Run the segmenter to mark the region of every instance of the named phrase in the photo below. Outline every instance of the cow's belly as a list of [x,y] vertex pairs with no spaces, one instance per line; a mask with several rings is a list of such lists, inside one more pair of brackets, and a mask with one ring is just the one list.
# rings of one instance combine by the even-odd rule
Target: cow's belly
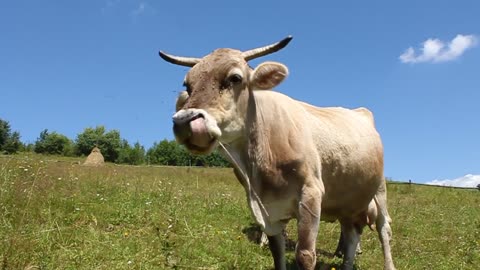
[[334,179],[332,183],[324,180],[325,192],[322,201],[321,214],[324,220],[335,219],[347,219],[356,216],[361,212],[367,209],[374,196],[377,191],[380,184],[383,180],[381,176],[371,178],[361,179],[356,178]]
[[355,144],[343,152],[339,150],[333,156],[326,156],[322,158],[322,182],[325,188],[322,200],[322,215],[339,219],[352,217],[367,209],[369,204],[383,180],[383,162],[381,158],[381,153],[377,152],[375,147],[369,147],[359,144]]

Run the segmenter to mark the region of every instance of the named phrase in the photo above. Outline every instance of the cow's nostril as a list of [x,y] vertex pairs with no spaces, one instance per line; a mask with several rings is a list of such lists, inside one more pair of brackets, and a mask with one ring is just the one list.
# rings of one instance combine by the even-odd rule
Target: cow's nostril
[[188,122],[191,122],[197,119],[202,118],[204,119],[205,118],[203,114],[199,113],[200,114],[197,114],[191,118]]

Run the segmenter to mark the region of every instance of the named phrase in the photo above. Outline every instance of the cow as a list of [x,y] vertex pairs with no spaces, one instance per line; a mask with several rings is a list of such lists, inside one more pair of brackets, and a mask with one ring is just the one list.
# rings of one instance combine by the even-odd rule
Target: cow
[[314,269],[316,262],[316,241],[320,220],[339,221],[341,225],[343,245],[343,256],[342,269],[348,270],[353,269],[355,253],[362,229],[367,223],[368,204],[375,199],[378,212],[376,225],[384,255],[384,270],[395,270],[390,249],[391,229],[389,223],[390,218],[386,208],[386,194],[383,171],[383,145],[374,123],[373,115],[367,108],[350,109],[335,107],[320,108],[291,98],[272,89],[280,84],[288,75],[288,68],[281,63],[268,61],[260,64],[254,69],[249,66],[248,61],[283,49],[293,38],[289,36],[279,42],[266,46],[245,51],[220,47],[202,58],[176,56],[160,51],[160,57],[173,64],[191,67],[184,80],[185,91],[181,92],[176,104],[177,111],[173,116],[173,130],[176,140],[194,154],[208,154],[218,147],[233,165],[235,175],[245,189],[248,205],[255,220],[267,235],[275,269],[286,269],[285,252],[285,240],[282,233],[290,219],[297,219],[298,238],[295,250],[296,264],[302,269]]

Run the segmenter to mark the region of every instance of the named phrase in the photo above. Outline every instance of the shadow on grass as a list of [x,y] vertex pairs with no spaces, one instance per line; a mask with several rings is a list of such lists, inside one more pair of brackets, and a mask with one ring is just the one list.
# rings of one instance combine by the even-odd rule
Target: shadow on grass
[[[250,241],[254,243],[259,244],[266,246],[268,246],[268,242],[266,242],[262,243],[262,231],[259,225],[252,223],[247,227],[245,227],[242,231],[247,237]],[[283,233],[285,237],[286,251],[294,251],[295,249],[296,242],[288,237],[288,236],[285,230]]]
[[[320,261],[317,260],[316,267],[315,265],[315,270],[330,270],[334,269],[339,270],[341,269],[341,264],[331,264]],[[287,270],[295,270],[299,269],[297,266],[295,259],[292,260],[287,262]],[[357,270],[358,269],[354,264],[353,270]]]
[[260,244],[261,243],[262,231],[259,225],[252,223],[249,226],[242,229],[242,233],[246,235],[248,240],[256,244]]
[[[320,258],[322,257],[333,258],[335,257],[334,253],[326,251],[327,250],[317,249],[316,251],[317,257],[317,261],[315,269],[318,270],[324,270],[341,269],[341,264],[333,264],[327,263]],[[247,237],[250,241],[257,244],[261,244],[262,231],[259,225],[252,223],[247,227],[245,227],[242,231]],[[287,234],[284,231],[286,247],[286,251],[295,251],[296,240],[289,239]],[[291,270],[298,269],[295,258],[287,260],[287,269]],[[354,265],[353,269],[355,270],[358,268]],[[268,246],[265,242],[264,244]]]

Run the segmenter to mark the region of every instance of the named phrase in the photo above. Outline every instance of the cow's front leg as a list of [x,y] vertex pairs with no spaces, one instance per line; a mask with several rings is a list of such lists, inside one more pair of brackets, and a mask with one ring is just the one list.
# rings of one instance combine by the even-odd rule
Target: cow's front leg
[[316,241],[320,219],[321,199],[322,192],[317,188],[312,187],[308,188],[303,188],[298,210],[298,242],[296,248],[296,261],[299,268],[309,270],[315,268],[316,262]]
[[286,268],[285,253],[285,238],[282,233],[280,233],[273,236],[267,236],[268,240],[268,244],[274,261],[274,265],[276,270],[285,270]]

